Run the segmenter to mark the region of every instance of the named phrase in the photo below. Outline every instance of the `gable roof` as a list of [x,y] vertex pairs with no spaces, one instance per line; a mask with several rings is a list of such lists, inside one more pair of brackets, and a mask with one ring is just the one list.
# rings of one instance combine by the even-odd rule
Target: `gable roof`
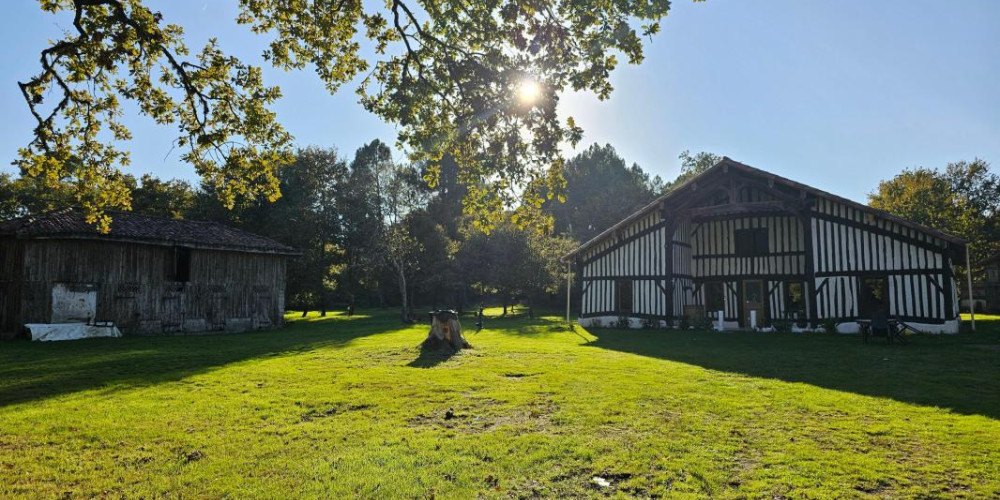
[[131,242],[156,245],[183,246],[194,248],[291,255],[299,254],[295,249],[271,239],[243,231],[217,222],[182,220],[121,211],[107,211],[113,220],[108,234],[100,233],[93,224],[88,223],[82,210],[77,208],[69,208],[31,216],[0,222],[0,234],[27,239],[76,239]]
[[928,234],[963,247],[968,242],[964,238],[931,228],[918,223],[869,206],[783,177],[733,160],[728,157],[724,158],[705,171],[677,186],[627,217],[581,245],[571,252],[562,257],[563,262],[588,249],[638,219],[644,216],[684,192],[687,187],[694,186],[700,179],[713,175],[720,170],[731,169],[747,173],[768,181],[834,201],[873,215]]

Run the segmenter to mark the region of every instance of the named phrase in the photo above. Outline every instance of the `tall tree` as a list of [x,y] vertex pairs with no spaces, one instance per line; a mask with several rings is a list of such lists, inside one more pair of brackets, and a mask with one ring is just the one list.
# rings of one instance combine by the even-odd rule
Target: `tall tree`
[[380,189],[384,194],[383,210],[384,216],[381,232],[377,237],[378,242],[375,248],[394,271],[401,297],[401,318],[403,322],[408,322],[411,316],[411,305],[409,299],[409,281],[410,273],[416,271],[418,255],[423,246],[413,233],[405,218],[414,211],[424,207],[426,200],[420,187],[421,181],[416,170],[407,165],[395,165],[381,171]]
[[891,179],[880,182],[876,191],[869,194],[869,204],[874,207],[952,234],[964,237],[970,242],[973,265],[973,278],[982,274],[982,262],[1000,253],[1000,177],[991,172],[989,163],[978,158],[972,161],[961,161],[948,164],[943,172],[923,167],[905,171]]
[[[484,179],[483,188],[469,191],[467,207],[486,225],[498,218],[499,209],[521,196],[537,205],[539,190],[519,189],[531,180],[543,180],[554,189],[561,184],[560,145],[579,140],[582,132],[572,119],[561,123],[556,108],[563,90],[589,91],[606,100],[611,93],[610,73],[619,65],[619,56],[633,65],[643,61],[644,41],[657,33],[670,5],[668,0],[626,1],[571,0],[474,2],[458,5],[400,0],[367,3],[360,0],[236,0],[240,9],[236,22],[270,39],[262,60],[284,70],[312,67],[331,93],[359,75],[366,74],[358,89],[363,107],[398,127],[399,138],[415,160],[438,160],[447,150],[456,156],[462,178],[469,182]],[[270,110],[281,90],[264,83],[260,68],[223,52],[214,38],[191,58],[181,25],[165,23],[164,14],[150,10],[144,0],[38,0],[43,11],[66,16],[73,26],[41,53],[39,73],[19,85],[35,121],[34,140],[20,151],[19,163],[26,174],[49,183],[71,181],[77,201],[87,208],[94,223],[108,224],[102,209],[130,204],[129,190],[119,170],[130,162],[122,143],[132,136],[120,119],[125,100],[157,123],[178,125],[184,156],[228,208],[241,196],[277,198],[280,193],[277,168],[289,161],[291,138]],[[361,56],[361,39],[373,41],[376,55],[369,61]]]
[[517,299],[527,300],[529,304],[541,295],[554,292],[563,278],[560,258],[571,250],[576,244],[573,240],[563,237],[552,237],[533,227],[523,227],[512,222],[508,212],[507,219],[488,234],[470,230],[460,249],[458,258],[471,282],[484,293],[493,293],[500,299],[504,315]]
[[59,183],[54,186],[49,185],[36,178],[22,176],[18,177],[5,173],[0,173],[0,220],[3,220],[46,212],[57,209],[65,208],[73,205],[72,187],[66,183]]
[[351,300],[368,290],[379,289],[379,274],[382,255],[378,254],[379,246],[386,231],[386,202],[384,190],[388,174],[395,168],[390,149],[386,144],[376,139],[358,149],[349,166],[348,180],[349,188],[339,191],[338,197],[344,229],[345,266],[340,278],[340,290]]
[[661,191],[665,193],[704,172],[722,160],[723,157],[712,153],[703,151],[692,155],[689,150],[684,150],[679,156],[681,172],[672,182],[665,183],[662,187]]
[[132,198],[131,207],[133,211],[153,215],[176,218],[184,218],[195,207],[197,193],[190,183],[182,180],[173,179],[165,181],[150,174],[144,174],[137,184],[132,178],[128,182],[131,186]]
[[555,199],[545,202],[542,209],[553,216],[555,232],[567,234],[578,241],[586,241],[651,201],[655,197],[654,189],[658,187],[659,178],[652,178],[636,164],[628,166],[625,161],[610,144],[603,146],[594,144],[567,162],[565,173],[566,183],[564,204]]
[[221,221],[261,235],[273,238],[302,252],[300,257],[289,260],[286,296],[290,305],[305,311],[317,309],[325,316],[332,295],[340,286],[341,270],[344,265],[345,231],[343,217],[342,193],[350,189],[347,163],[334,148],[307,148],[296,151],[294,161],[279,169],[279,184],[285,195],[274,203],[256,199],[244,199],[231,210],[227,209],[220,203],[211,186],[203,186],[197,195],[194,206],[188,213],[188,218]]

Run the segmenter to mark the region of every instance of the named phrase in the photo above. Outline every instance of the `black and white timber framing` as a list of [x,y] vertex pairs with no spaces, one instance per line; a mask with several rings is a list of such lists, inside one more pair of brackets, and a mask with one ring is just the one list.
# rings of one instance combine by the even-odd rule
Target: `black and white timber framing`
[[855,319],[869,317],[872,306],[882,308],[889,314],[927,332],[958,332],[958,298],[952,264],[964,254],[965,240],[726,158],[707,171],[666,194],[565,256],[565,261],[574,262],[582,282],[581,324],[611,323],[625,316],[634,327],[649,319],[665,322],[683,315],[705,315],[715,319],[721,309],[727,327],[764,326],[779,318],[814,327],[832,320],[842,332],[857,331]]

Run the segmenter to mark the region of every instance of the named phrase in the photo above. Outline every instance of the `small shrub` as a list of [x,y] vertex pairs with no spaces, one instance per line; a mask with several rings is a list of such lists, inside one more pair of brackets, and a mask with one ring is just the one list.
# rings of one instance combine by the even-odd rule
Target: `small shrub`
[[825,319],[822,323],[822,327],[824,332],[829,333],[837,333],[837,322],[832,319]]
[[603,328],[603,322],[598,318],[596,318],[591,321],[591,328],[595,328],[600,329],[598,328]]
[[712,328],[712,319],[706,316],[700,316],[694,319],[693,325],[695,329],[703,330],[707,330]]
[[642,329],[654,329],[659,327],[659,320],[652,318],[644,318],[642,322]]
[[797,328],[808,328],[809,324],[804,310],[800,310],[793,313],[795,318],[792,320]]
[[619,329],[626,329],[630,327],[629,317],[622,315],[617,318],[615,327]]
[[772,321],[772,327],[775,332],[790,332],[792,328],[792,321],[785,319],[776,319]]
[[680,316],[677,323],[679,328],[683,330],[688,330],[691,326],[690,317],[686,316]]

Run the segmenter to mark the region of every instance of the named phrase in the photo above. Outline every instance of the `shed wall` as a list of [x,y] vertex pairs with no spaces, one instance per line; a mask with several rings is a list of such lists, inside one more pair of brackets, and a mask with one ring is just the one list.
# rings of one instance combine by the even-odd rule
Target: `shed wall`
[[[177,249],[173,247],[130,243],[71,240],[23,240],[22,272],[14,287],[20,295],[19,325],[36,322],[44,323],[52,320],[52,291],[54,284],[97,285],[96,321],[114,321],[126,334],[151,334],[189,331],[236,330],[281,326],[284,312],[285,257],[280,255],[196,249],[191,250],[190,275],[186,282],[173,280]],[[5,327],[6,336],[16,333]]]

